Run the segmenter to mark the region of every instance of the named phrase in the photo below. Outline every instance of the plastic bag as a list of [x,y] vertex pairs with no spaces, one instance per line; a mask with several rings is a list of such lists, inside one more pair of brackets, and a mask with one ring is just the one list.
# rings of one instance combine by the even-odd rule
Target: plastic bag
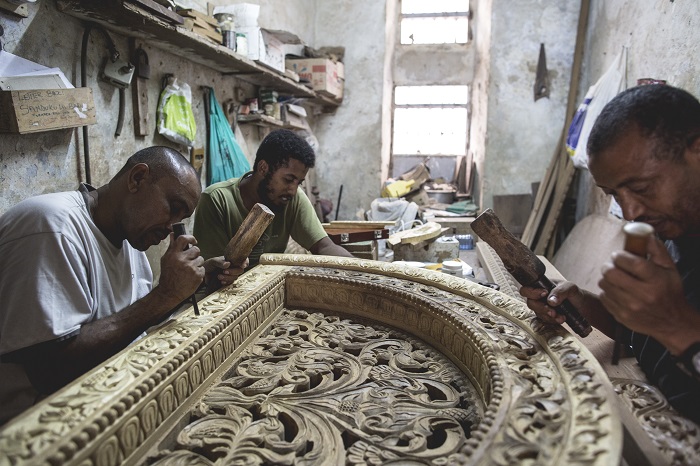
[[250,164],[236,140],[230,125],[222,109],[215,96],[214,90],[209,88],[209,119],[210,125],[209,138],[207,150],[209,154],[208,159],[209,163],[207,173],[208,185],[242,176],[251,169]]
[[578,108],[569,128],[566,142],[567,150],[576,168],[587,169],[588,156],[586,148],[589,135],[595,121],[606,104],[625,88],[626,80],[626,62],[627,50],[623,46],[623,49],[606,72],[588,91],[583,102]]
[[196,132],[196,124],[191,104],[192,100],[190,86],[185,83],[179,84],[174,77],[165,87],[161,93],[158,108],[157,127],[160,134],[174,142],[192,147],[194,144]]

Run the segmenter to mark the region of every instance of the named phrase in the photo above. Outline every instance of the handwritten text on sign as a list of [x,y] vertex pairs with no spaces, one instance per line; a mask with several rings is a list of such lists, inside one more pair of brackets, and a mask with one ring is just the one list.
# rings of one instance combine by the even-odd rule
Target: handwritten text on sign
[[10,122],[11,130],[21,133],[40,131],[51,129],[66,128],[96,123],[92,92],[91,88],[77,88],[75,89],[61,89],[18,91],[11,91],[12,118]]

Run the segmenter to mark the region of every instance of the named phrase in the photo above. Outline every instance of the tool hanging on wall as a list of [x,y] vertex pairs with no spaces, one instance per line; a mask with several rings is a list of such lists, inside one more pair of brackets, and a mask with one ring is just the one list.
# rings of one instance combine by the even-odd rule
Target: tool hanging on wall
[[[120,54],[115,48],[113,53],[109,58],[105,60],[105,64],[102,72],[102,79],[118,88],[119,92],[119,106],[117,122],[117,126],[115,130],[115,137],[120,136],[123,126],[125,111],[125,89],[130,85],[135,68],[133,64],[120,58]],[[111,46],[115,47],[110,37]]]
[[149,132],[149,108],[148,89],[146,81],[150,78],[150,67],[148,57],[144,49],[140,46],[133,51],[134,40],[130,40],[132,51],[132,61],[135,65],[135,72],[136,76],[133,81],[132,92],[134,115],[134,128],[136,136],[146,136]]
[[536,79],[534,87],[534,100],[536,101],[541,98],[545,97],[549,97],[550,89],[550,84],[546,62],[545,45],[541,42],[536,74]]
[[[97,24],[88,22],[85,27],[84,33],[82,38],[81,57],[81,87],[87,87],[87,56],[89,36],[93,28],[101,33],[107,42],[107,47],[109,54],[102,76],[104,79],[120,88],[120,108],[115,137],[121,135],[121,125],[123,124],[124,108],[124,88],[128,86],[132,76],[134,67],[129,63],[119,59],[120,54],[111,38],[104,28]],[[84,161],[85,167],[85,178],[87,184],[91,184],[89,137],[88,125],[84,125],[83,130]]]

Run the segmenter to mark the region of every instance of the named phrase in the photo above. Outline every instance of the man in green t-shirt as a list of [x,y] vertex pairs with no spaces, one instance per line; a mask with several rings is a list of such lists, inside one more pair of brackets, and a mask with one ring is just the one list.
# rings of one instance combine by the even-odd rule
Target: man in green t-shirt
[[202,256],[206,259],[223,255],[225,247],[234,235],[255,203],[263,203],[275,213],[275,218],[249,256],[250,266],[257,265],[261,254],[266,252],[281,253],[285,251],[290,236],[299,244],[314,254],[353,257],[348,251],[331,241],[320,222],[310,201],[300,186],[315,161],[314,151],[305,140],[290,130],[278,130],[270,133],[262,142],[257,152],[253,170],[242,177],[213,184],[203,191],[195,213],[193,234],[197,239]]

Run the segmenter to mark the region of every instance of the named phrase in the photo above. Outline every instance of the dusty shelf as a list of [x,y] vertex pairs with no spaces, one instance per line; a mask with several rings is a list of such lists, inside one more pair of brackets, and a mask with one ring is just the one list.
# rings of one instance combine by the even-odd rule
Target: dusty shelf
[[27,18],[29,14],[28,13],[28,8],[26,4],[18,5],[4,0],[0,0],[0,10],[25,18]]
[[159,16],[136,4],[123,0],[58,0],[57,4],[60,11],[82,20],[94,22],[111,31],[130,37],[136,37],[151,45],[179,56],[186,56],[188,60],[201,64],[224,74],[229,74],[252,84],[275,89],[279,92],[300,97],[319,98],[315,92],[283,75],[236,53],[226,47],[170,22],[166,18]]
[[259,126],[263,126],[284,127],[284,122],[275,118],[262,114],[251,114],[247,115],[238,115],[237,118],[238,123],[243,124],[254,124]]
[[238,115],[237,120],[239,124],[254,124],[258,126],[291,129],[307,129],[302,126],[290,124],[264,114],[250,114],[248,115]]

